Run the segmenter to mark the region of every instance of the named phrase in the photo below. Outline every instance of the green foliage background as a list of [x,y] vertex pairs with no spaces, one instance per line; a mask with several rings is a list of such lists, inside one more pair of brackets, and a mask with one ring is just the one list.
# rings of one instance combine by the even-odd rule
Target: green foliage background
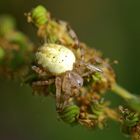
[[[111,58],[111,60],[118,60],[119,64],[114,67],[117,74],[117,79],[120,84],[129,90],[135,93],[140,93],[139,83],[140,83],[140,44],[140,1],[138,0],[75,0],[0,0],[0,14],[9,13],[17,19],[19,29],[28,34],[33,41],[40,45],[39,41],[36,36],[34,28],[29,24],[27,24],[26,19],[23,13],[29,11],[33,7],[39,4],[42,4],[48,8],[52,13],[54,17],[68,21],[76,31],[80,39],[92,46],[104,52],[104,56]],[[54,102],[51,98],[47,98],[35,96],[32,96],[30,88],[25,86],[23,87],[19,86],[19,82],[7,81],[1,78],[0,83],[0,140],[37,140],[85,140],[100,140],[105,139],[112,140],[123,140],[127,139],[120,132],[119,125],[113,122],[108,124],[107,128],[104,130],[95,130],[95,131],[86,129],[80,126],[71,127],[57,120],[57,115],[55,111],[55,106]],[[108,98],[113,100],[113,105],[124,103],[121,99],[110,93],[108,93]]]

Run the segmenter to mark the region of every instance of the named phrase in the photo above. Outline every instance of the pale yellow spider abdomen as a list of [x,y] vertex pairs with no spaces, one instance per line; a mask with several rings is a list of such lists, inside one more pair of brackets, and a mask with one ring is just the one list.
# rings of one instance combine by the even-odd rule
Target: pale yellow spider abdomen
[[36,53],[36,59],[38,64],[41,65],[42,65],[43,68],[45,68],[50,72],[57,75],[73,69],[73,64],[75,63],[76,59],[74,53],[69,49],[62,45],[54,44],[46,44],[48,43],[45,44],[41,47],[40,47]]

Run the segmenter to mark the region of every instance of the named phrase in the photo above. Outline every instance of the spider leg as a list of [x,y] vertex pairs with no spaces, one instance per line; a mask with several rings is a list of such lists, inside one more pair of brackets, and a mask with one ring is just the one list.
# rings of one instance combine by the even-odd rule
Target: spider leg
[[79,40],[76,34],[69,24],[67,22],[67,26],[66,26],[69,34],[71,37],[75,42],[76,46],[80,47],[79,46]]
[[68,74],[66,74],[63,78],[57,77],[55,82],[56,88],[56,109],[57,107],[58,111],[62,111],[63,110],[65,106],[67,106],[69,100],[71,95],[71,86],[70,82],[68,78]]
[[102,72],[102,70],[98,67],[92,64],[85,64],[88,69],[94,71]]
[[90,75],[95,72],[101,72],[102,73],[103,72],[100,68],[95,66],[96,65],[85,63],[82,64],[86,66],[86,68],[90,71],[88,71],[83,74],[82,73],[82,77],[85,77]]
[[41,80],[32,82],[32,86],[46,86],[52,84],[54,81],[54,79],[51,79],[47,80]]
[[86,72],[83,74],[82,73],[82,77],[86,77],[92,74],[94,71],[90,71]]
[[69,78],[70,78],[70,73],[69,72],[67,73],[66,74],[63,79],[62,86],[63,93],[62,96],[63,106],[65,107],[67,105],[70,98],[72,94],[72,89],[71,91],[72,86],[71,88],[71,82]]
[[34,65],[33,67],[32,65],[32,70],[34,71],[41,76],[46,76],[46,72],[42,69]]
[[68,32],[68,33],[73,40],[75,41],[75,45],[79,47],[79,40],[75,32],[74,31],[68,23],[62,20],[57,20],[58,23],[66,27],[66,29]]
[[47,96],[47,95],[51,95],[49,91],[48,90],[48,86],[54,83],[54,79],[51,79],[47,80],[40,80],[32,82],[33,93],[34,95],[37,94]]
[[60,77],[56,77],[55,81],[56,89],[56,107],[58,110],[62,108],[61,101],[61,91],[62,81]]

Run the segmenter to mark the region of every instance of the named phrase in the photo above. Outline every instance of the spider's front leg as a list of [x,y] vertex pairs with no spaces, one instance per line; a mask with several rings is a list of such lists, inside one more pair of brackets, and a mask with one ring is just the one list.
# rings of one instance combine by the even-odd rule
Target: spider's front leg
[[56,106],[58,110],[58,111],[62,111],[64,108],[65,107],[67,106],[70,98],[72,94],[71,90],[72,92],[71,82],[69,78],[70,78],[69,76],[69,72],[67,72],[67,73],[60,78],[61,77],[56,77],[55,86],[56,84],[56,104],[57,102]]
[[46,76],[47,75],[46,71],[37,66],[33,65],[35,66],[32,66],[32,70],[37,73],[40,77]]
[[102,73],[103,71],[98,67],[92,64],[84,63],[82,64],[86,67],[87,71],[81,75],[83,76],[81,77],[85,77],[90,75],[95,72],[99,72]]
[[68,104],[69,100],[72,95],[72,85],[70,79],[70,72],[66,72],[66,73],[63,78],[62,86],[62,90],[63,92],[62,97],[61,97],[63,102],[63,106],[69,105]]
[[61,99],[61,95],[62,83],[62,79],[60,77],[56,77],[55,81],[56,89],[56,110],[57,108],[58,112],[61,111],[62,107]]

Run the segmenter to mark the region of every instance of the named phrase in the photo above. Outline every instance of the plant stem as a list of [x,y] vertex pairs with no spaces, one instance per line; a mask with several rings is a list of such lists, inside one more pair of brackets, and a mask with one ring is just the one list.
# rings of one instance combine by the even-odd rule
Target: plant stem
[[123,88],[117,84],[114,84],[112,88],[112,91],[115,91],[113,92],[120,96],[126,101],[129,106],[130,107],[134,110],[139,112],[140,114],[140,98],[137,96],[131,93]]
[[119,114],[116,110],[106,107],[104,110],[105,114],[111,119],[115,121],[120,122],[120,115]]
[[112,91],[116,93],[118,95],[125,99],[125,100],[134,98],[136,96],[132,95],[132,93],[131,93],[125,89],[120,86],[121,85],[115,84],[112,86]]

